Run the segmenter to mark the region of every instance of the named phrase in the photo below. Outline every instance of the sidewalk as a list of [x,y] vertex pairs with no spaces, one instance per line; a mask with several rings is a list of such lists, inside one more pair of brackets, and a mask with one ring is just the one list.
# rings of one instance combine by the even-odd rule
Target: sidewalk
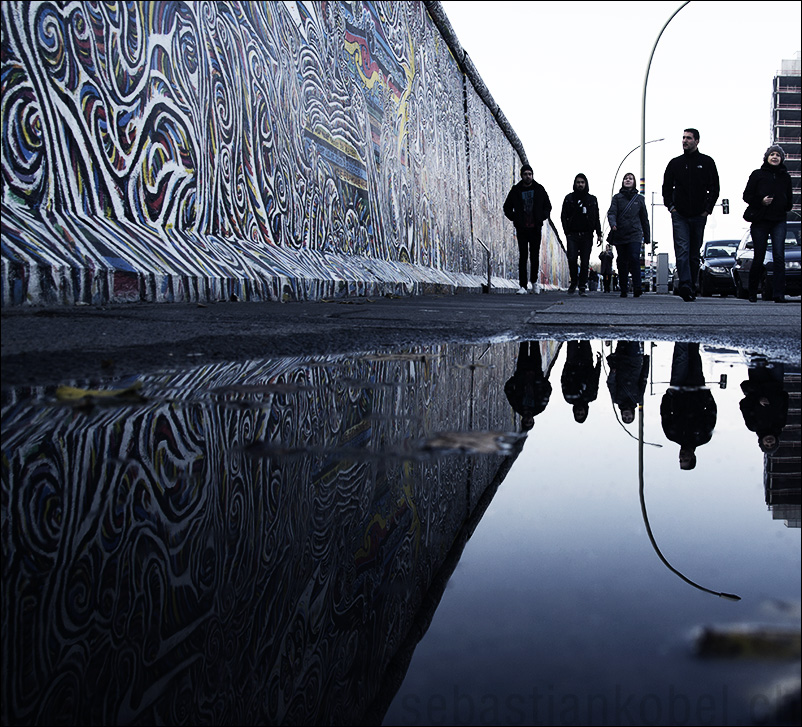
[[563,291],[550,291],[539,295],[519,296],[506,293],[469,294],[291,303],[220,303],[207,305],[139,303],[101,307],[2,309],[2,386],[58,383],[68,378],[123,376],[166,367],[178,367],[206,362],[284,356],[298,356],[371,351],[442,342],[487,342],[512,338],[636,338],[654,340],[690,340],[727,347],[756,349],[798,366],[800,355],[800,298],[784,305],[760,301],[755,304],[734,298],[700,298],[688,304],[676,296],[647,293],[639,298],[621,299],[617,293],[590,293],[587,297],[569,296]]

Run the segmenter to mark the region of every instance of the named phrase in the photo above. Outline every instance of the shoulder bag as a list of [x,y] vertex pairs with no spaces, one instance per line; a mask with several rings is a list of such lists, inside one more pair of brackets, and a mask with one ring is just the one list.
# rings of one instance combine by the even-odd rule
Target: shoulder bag
[[763,210],[758,206],[749,205],[746,209],[743,215],[744,220],[751,223],[762,219],[763,214]]

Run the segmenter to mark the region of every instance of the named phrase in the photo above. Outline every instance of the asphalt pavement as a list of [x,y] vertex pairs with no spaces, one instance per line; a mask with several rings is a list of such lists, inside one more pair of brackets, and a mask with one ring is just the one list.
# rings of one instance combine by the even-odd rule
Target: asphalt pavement
[[448,342],[476,343],[525,338],[565,340],[583,338],[696,341],[710,345],[759,351],[797,367],[800,362],[800,298],[791,298],[788,304],[715,297],[688,302],[669,294],[646,293],[639,298],[620,298],[618,293],[590,292],[586,298],[556,290],[527,296],[492,291],[410,297],[360,298],[333,301],[199,304],[148,303],[50,308],[19,307],[2,309],[2,387],[58,384],[72,379],[101,380],[153,372],[165,368],[195,367],[200,363],[289,356],[360,353]]

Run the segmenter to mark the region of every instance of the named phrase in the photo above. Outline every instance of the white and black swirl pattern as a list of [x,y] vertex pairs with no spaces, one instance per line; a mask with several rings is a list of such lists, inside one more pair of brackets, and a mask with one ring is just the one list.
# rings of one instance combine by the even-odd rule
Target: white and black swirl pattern
[[[483,239],[493,239],[496,271],[517,260],[517,248],[500,212],[502,191],[514,181],[515,153],[485,106],[471,102],[465,118],[462,74],[422,3],[145,2],[99,3],[89,1],[30,3],[10,0],[2,4],[2,151],[3,215],[21,222],[20,228],[3,228],[3,250],[17,285],[4,286],[4,305],[34,298],[65,303],[173,296],[177,299],[332,295],[360,289],[341,285],[335,271],[314,271],[304,251],[422,266],[445,281],[457,273],[484,275],[484,259],[469,222],[481,220]],[[492,148],[481,160],[471,190],[491,190],[469,197],[466,184],[443,184],[446,179],[472,179],[472,157]],[[362,290],[373,283],[374,271],[353,262]],[[168,295],[143,280],[155,270],[165,281]],[[64,277],[47,271],[59,261],[76,271]],[[60,216],[72,221],[69,235],[52,222]],[[115,273],[121,270],[142,281],[129,284]],[[196,287],[180,284],[186,277],[201,281]],[[288,286],[275,272],[282,265]]]

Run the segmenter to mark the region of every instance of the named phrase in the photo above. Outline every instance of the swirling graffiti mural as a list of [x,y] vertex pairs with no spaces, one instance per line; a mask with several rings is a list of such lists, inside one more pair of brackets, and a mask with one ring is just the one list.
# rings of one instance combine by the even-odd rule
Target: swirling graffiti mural
[[[63,400],[54,391],[4,392],[2,480],[3,587],[2,718],[3,724],[355,724],[393,686],[388,667],[412,632],[414,619],[463,527],[486,492],[517,454],[516,418],[503,393],[504,378],[515,368],[516,343],[494,345],[492,352],[456,345],[355,358],[286,359],[218,365],[142,377],[134,396]],[[546,365],[558,355],[544,341]],[[464,443],[483,441],[485,455]]]
[[499,210],[521,160],[460,69],[422,2],[148,2],[102,3],[86,2],[5,2],[2,6],[2,304],[223,299],[258,300],[422,291],[429,285],[476,288],[485,273],[485,260],[470,223],[479,223],[486,242],[492,241],[497,285],[505,285],[505,272],[517,253],[511,230]]

